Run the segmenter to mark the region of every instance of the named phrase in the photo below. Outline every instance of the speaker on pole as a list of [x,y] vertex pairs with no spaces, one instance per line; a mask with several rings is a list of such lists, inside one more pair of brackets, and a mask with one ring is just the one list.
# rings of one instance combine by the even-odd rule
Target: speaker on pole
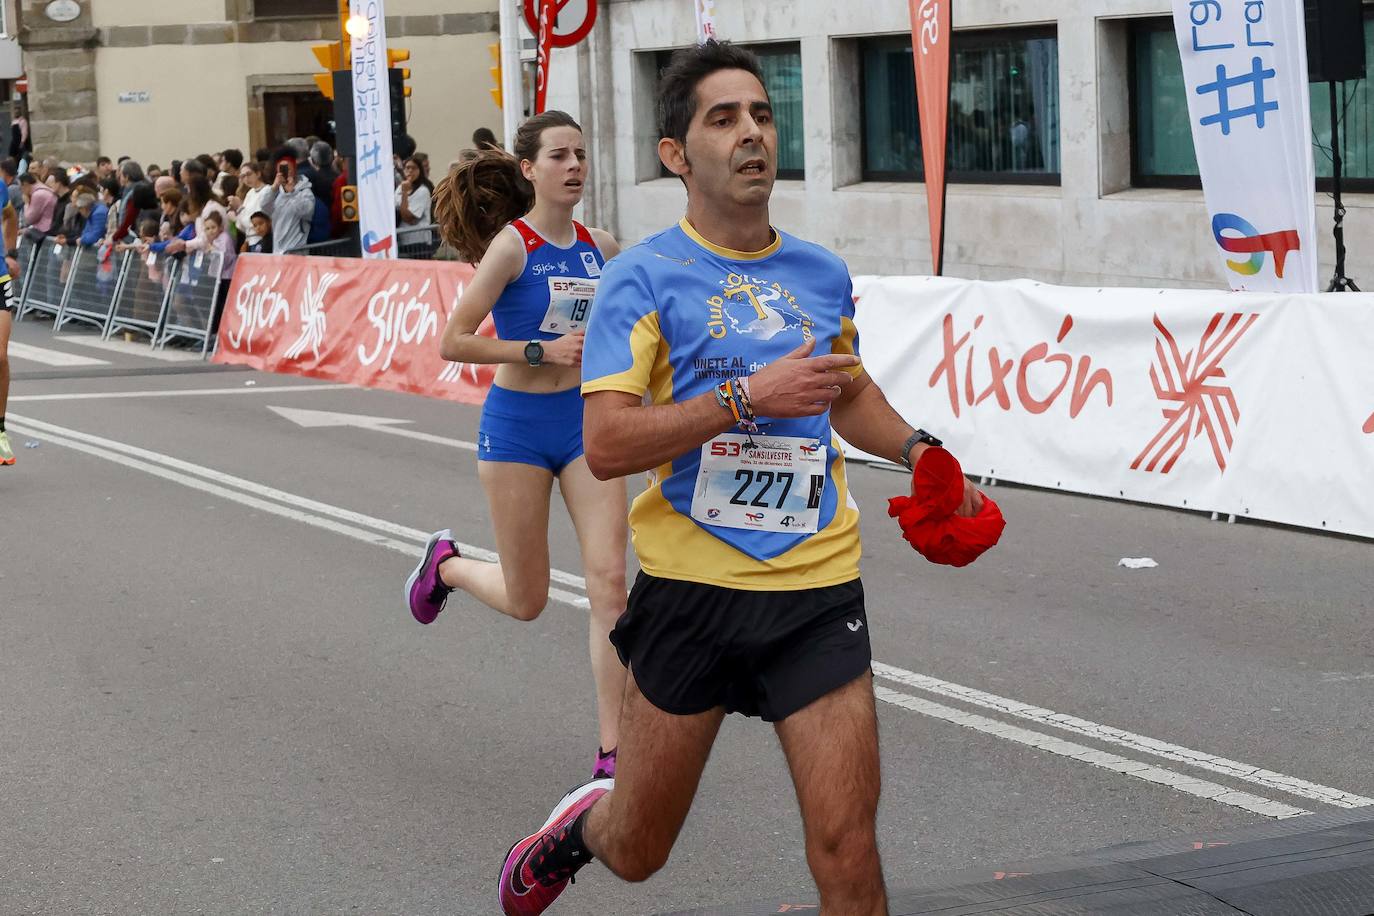
[[1311,82],[1337,82],[1364,79],[1366,72],[1366,50],[1363,19],[1362,0],[1304,0],[1305,8],[1309,78]]

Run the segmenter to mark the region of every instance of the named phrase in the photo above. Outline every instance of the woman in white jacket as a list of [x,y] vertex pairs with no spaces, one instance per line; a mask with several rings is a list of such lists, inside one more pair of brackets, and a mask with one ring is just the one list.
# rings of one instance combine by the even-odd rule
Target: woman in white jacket
[[272,190],[264,181],[264,164],[256,162],[245,162],[239,170],[240,186],[240,194],[231,200],[231,214],[238,229],[242,251],[262,240],[253,226],[252,214],[264,209],[265,200]]

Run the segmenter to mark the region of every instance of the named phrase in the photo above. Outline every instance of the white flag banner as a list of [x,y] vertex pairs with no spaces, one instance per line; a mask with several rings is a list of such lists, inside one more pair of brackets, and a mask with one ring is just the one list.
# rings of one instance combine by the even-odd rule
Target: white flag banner
[[384,0],[350,0],[350,10],[353,21],[367,23],[367,31],[360,28],[350,37],[357,153],[353,173],[359,196],[359,229],[362,258],[396,258],[395,178],[393,168],[392,123],[385,24]]
[[1293,1],[1264,3],[1256,0],[1173,0],[1174,23],[1182,60],[1191,128],[1213,234],[1232,289],[1294,293],[1319,291],[1315,201],[1315,179],[1303,3]]
[[704,43],[708,40],[719,37],[716,31],[714,17],[714,0],[693,0],[696,12],[698,39],[698,43]]

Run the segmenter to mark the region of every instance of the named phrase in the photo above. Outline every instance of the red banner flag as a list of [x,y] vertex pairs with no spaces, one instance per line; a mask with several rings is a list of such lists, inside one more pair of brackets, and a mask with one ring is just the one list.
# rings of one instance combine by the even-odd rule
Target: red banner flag
[[908,0],[912,24],[913,53],[931,236],[933,274],[939,276],[943,271],[947,136],[952,29],[951,0]]
[[542,0],[539,4],[539,27],[537,37],[537,74],[535,108],[535,114],[545,112],[546,106],[553,41],[553,33],[558,13],[558,5],[555,0]]

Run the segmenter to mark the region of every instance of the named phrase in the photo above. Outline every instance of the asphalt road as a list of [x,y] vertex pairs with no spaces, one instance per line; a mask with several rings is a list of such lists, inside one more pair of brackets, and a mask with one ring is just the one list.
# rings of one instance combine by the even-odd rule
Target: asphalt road
[[[415,625],[400,598],[424,533],[450,525],[464,543],[492,546],[472,451],[478,409],[447,402],[150,358],[142,346],[104,351],[29,322],[18,328],[9,425],[20,463],[0,472],[0,912],[8,914],[490,914],[505,849],[542,821],[565,788],[585,778],[596,742],[584,610],[555,601],[535,624],[516,624],[459,596],[433,627]],[[884,508],[906,481],[889,470],[856,466],[849,477],[864,514],[865,579],[879,680],[885,787],[879,827],[890,885],[921,886],[939,873],[1176,834],[1207,838],[1298,811],[1330,811],[1374,802],[1369,711],[1374,702],[1374,548],[1367,542],[1007,486],[993,489],[1010,523],[1002,546],[966,571],[933,567],[909,551]],[[691,818],[667,869],[642,886],[624,886],[597,866],[586,869],[552,914],[643,914],[810,892],[792,789],[770,729],[735,717],[723,729]],[[302,426],[272,407],[407,421],[397,426]],[[560,505],[551,534],[554,565],[578,573],[577,546]],[[1127,571],[1117,560],[1146,555],[1160,567]]]

